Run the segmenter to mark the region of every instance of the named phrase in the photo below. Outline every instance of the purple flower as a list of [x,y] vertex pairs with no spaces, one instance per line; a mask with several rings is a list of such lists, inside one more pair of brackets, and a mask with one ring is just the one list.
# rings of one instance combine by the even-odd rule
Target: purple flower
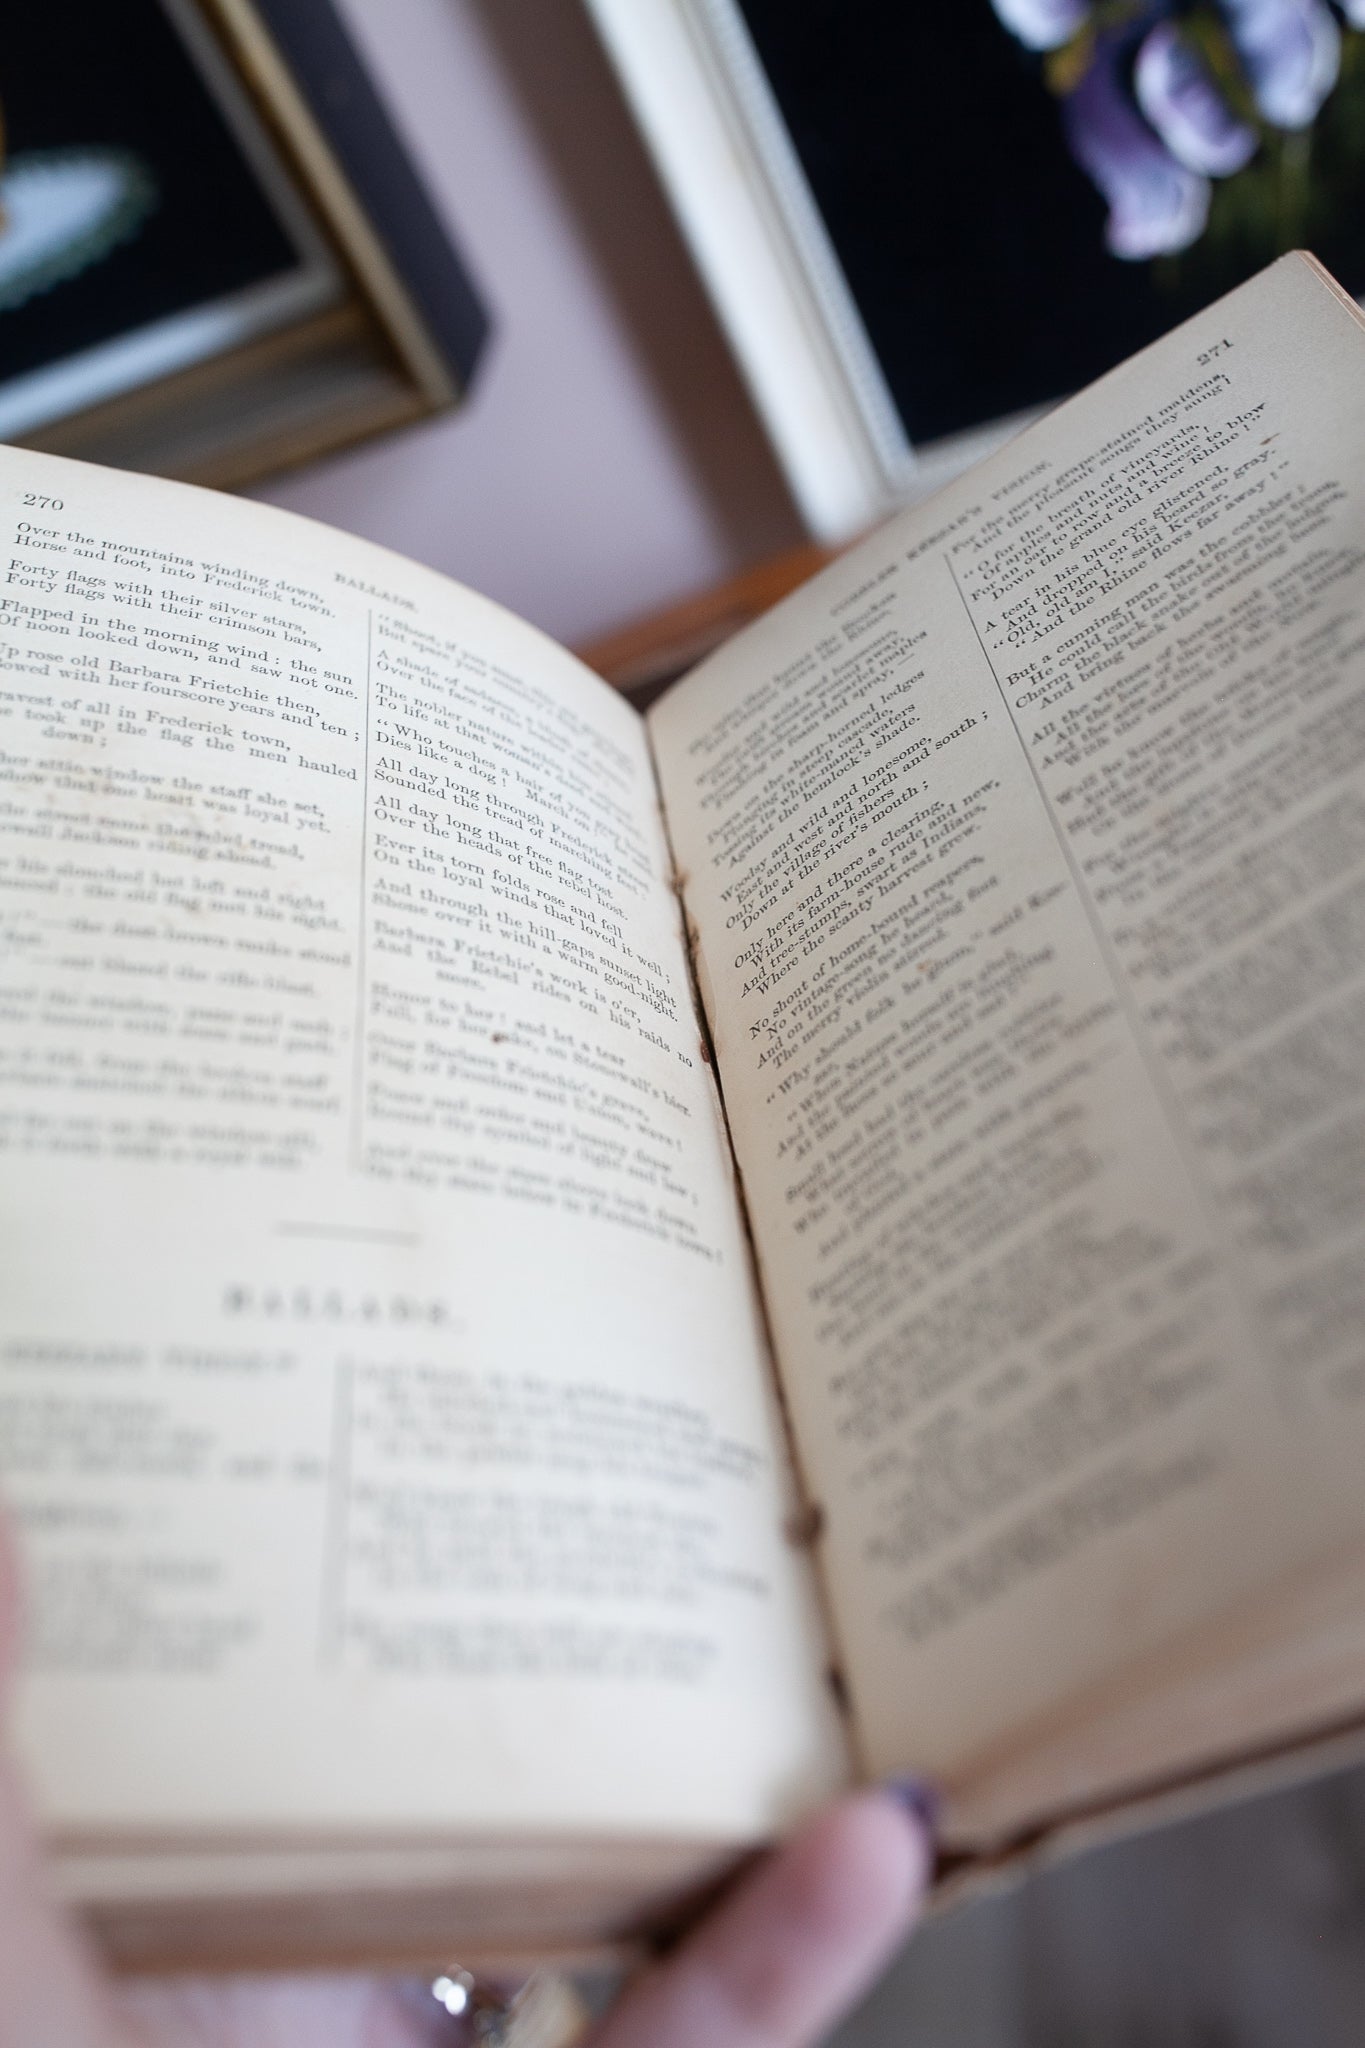
[[[1324,0],[1222,0],[1230,31],[1258,106],[1267,121],[1283,129],[1298,130],[1310,125],[1336,82],[1340,69],[1341,33]],[[1355,0],[1346,10],[1350,19],[1365,18],[1365,7]]]
[[1174,158],[1191,171],[1213,177],[1225,177],[1244,167],[1259,146],[1255,129],[1235,118],[1199,57],[1174,24],[1165,21],[1151,30],[1140,47],[1134,69],[1134,90],[1139,108]]
[[1071,150],[1110,205],[1105,242],[1114,255],[1131,261],[1182,250],[1198,239],[1207,221],[1210,193],[1207,177],[1177,160],[1137,110],[1123,76],[1128,38],[1100,35],[1092,61],[1074,91],[1064,99],[1063,113]]
[[[1208,67],[1176,0],[991,0],[997,16],[1029,49],[1049,53],[1049,82],[1062,99],[1064,121],[1072,153],[1109,203],[1106,241],[1114,255],[1133,260],[1179,251],[1198,239],[1208,218],[1211,178],[1232,176],[1250,161],[1259,146],[1258,124],[1238,118]],[[1292,131],[1309,128],[1340,76],[1342,33],[1328,0],[1218,0],[1228,38],[1262,124]],[[1354,29],[1365,29],[1365,0],[1334,0],[1338,11]]]
[[1089,14],[1088,0],[991,0],[995,12],[1004,25],[1029,49],[1042,51],[1058,48],[1083,26]]

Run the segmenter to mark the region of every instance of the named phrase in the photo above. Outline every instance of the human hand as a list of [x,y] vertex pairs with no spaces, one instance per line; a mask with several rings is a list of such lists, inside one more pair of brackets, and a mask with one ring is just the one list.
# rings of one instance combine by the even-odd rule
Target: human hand
[[[639,1978],[592,2039],[598,2048],[809,2048],[864,1990],[913,1923],[931,1863],[929,1838],[910,1807],[886,1794],[862,1794],[828,1808],[744,1881],[674,1956]],[[0,2048],[459,2048],[465,2036],[423,1987],[349,1976],[114,1987],[77,1931],[47,1894],[42,1864],[14,1765],[0,1743]],[[17,1603],[13,1556],[0,1529],[0,1704],[16,1655]]]
[[[1132,261],[1181,250],[1199,239],[1208,220],[1211,178],[1228,177],[1245,166],[1259,149],[1264,128],[1295,132],[1310,127],[1340,74],[1341,32],[1328,0],[1223,0],[1178,10],[1173,0],[991,0],[996,14],[1027,48],[1049,54],[1051,80],[1060,96],[1070,149],[1110,206],[1105,238],[1112,254]],[[1353,28],[1365,28],[1365,0],[1335,0],[1339,11]]]

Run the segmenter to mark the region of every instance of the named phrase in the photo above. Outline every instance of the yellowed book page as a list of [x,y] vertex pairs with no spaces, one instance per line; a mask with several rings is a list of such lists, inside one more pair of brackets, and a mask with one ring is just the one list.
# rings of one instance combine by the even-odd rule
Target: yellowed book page
[[32,1599],[21,1736],[54,1832],[511,1829],[733,1838],[759,1832],[818,1794],[840,1771],[801,1574],[783,1542],[779,1458],[733,1188],[688,990],[643,729],[622,701],[532,629],[428,572],[289,515],[178,487],[8,451],[0,459],[5,574],[0,596],[0,1239],[4,1248],[0,1490],[19,1519]]
[[1365,337],[1349,306],[1292,257],[1077,400],[928,506],[894,522],[660,702],[651,722],[781,1362],[812,1487],[828,1514],[824,1551],[869,1768],[919,1766],[961,1793],[1094,1687],[1269,1594],[1277,1580],[1365,1538],[1365,976]]
[[1153,1790],[1197,1787],[1206,1801],[1236,1790],[1241,1769],[1262,1762],[1278,1768],[1305,1748],[1346,1740],[1365,1751],[1365,1708],[1360,1674],[1365,1667],[1365,1558],[1359,1545],[1345,1559],[1312,1558],[1295,1580],[1278,1587],[1273,1598],[1245,1606],[1226,1622],[1215,1621],[1151,1662],[1144,1673],[1127,1673],[1082,1695],[1039,1725],[1032,1743],[1007,1742],[996,1765],[984,1764],[958,1799],[958,1822],[976,1837],[987,1840],[1081,1814],[1095,1818]]

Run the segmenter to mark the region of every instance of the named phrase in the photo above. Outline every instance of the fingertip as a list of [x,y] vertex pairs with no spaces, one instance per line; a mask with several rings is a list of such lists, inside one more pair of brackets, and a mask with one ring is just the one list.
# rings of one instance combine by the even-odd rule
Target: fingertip
[[941,1796],[933,1784],[919,1777],[903,1775],[885,1780],[880,1789],[906,1812],[928,1838],[931,1849],[936,1844],[941,1821],[943,1804]]
[[828,1808],[792,1846],[793,1853],[808,1861],[813,1883],[827,1893],[822,1917],[858,1925],[868,1938],[880,1927],[890,1943],[902,1938],[916,1919],[931,1880],[935,1857],[933,1837],[922,1816],[892,1790],[884,1788],[853,1795]]
[[875,1796],[880,1808],[890,1807],[910,1845],[911,1887],[917,1903],[923,1900],[932,1885],[938,1859],[938,1830],[941,1802],[933,1788],[918,1781],[901,1780],[880,1788]]
[[788,1939],[801,1946],[809,1963],[822,1956],[831,1981],[853,1987],[870,1982],[910,1932],[919,1917],[933,1865],[932,1841],[920,1821],[893,1797],[880,1790],[853,1794],[824,1809],[793,1836],[774,1860],[771,1882],[781,1894],[780,1916]]
[[601,2048],[623,2048],[647,2039],[653,2048],[737,2048],[761,2042],[792,2048],[817,2041],[862,1996],[909,1932],[917,1917],[932,1866],[932,1841],[922,1822],[885,1791],[865,1791],[842,1798],[807,1821],[784,1845],[758,1864],[674,1957],[634,1986],[601,2035]]

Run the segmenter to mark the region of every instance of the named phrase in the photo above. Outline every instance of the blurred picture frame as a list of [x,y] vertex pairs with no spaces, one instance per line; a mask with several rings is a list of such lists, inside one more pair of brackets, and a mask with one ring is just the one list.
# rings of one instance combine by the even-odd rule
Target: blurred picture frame
[[0,104],[5,150],[0,182],[0,440],[228,488],[456,405],[466,392],[489,328],[479,296],[329,0],[48,0],[42,9],[9,9],[0,28]]

